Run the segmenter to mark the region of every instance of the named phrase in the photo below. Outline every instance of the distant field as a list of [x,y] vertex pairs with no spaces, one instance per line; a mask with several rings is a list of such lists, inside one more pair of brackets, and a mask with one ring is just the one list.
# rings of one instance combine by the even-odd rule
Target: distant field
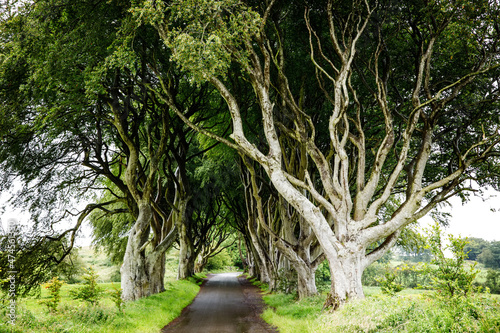
[[102,252],[96,252],[93,248],[89,247],[83,247],[78,250],[78,254],[84,263],[86,267],[93,267],[99,276],[99,282],[111,282],[113,274],[119,274],[119,266],[112,263],[108,256]]
[[[85,267],[93,267],[99,276],[99,283],[106,283],[113,282],[112,276],[118,277],[119,275],[120,266],[113,264],[107,255],[103,251],[97,252],[91,247],[87,247],[78,248],[78,254],[83,262]],[[166,265],[165,280],[168,281],[173,280],[177,277],[178,255],[178,250],[172,249],[166,255]]]

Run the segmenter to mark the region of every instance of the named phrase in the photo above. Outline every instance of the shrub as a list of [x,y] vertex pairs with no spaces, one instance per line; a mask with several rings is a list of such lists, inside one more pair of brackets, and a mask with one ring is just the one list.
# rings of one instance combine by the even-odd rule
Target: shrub
[[426,264],[416,263],[408,263],[406,262],[396,267],[397,271],[397,281],[406,288],[418,288],[429,283],[430,277],[428,273],[428,268]]
[[120,269],[118,268],[111,274],[110,278],[111,282],[121,282],[121,276]]
[[226,248],[226,250],[228,253],[231,260],[231,266],[234,266],[239,269],[245,269],[245,263],[242,261],[246,260],[246,250],[245,246],[241,246],[241,239],[237,240],[239,241],[234,240],[234,241],[231,245]]
[[[426,264],[405,262],[397,266],[393,270],[394,277],[393,282],[406,288],[419,288],[429,283],[430,277],[428,268]],[[362,284],[365,286],[381,286],[381,280],[387,280],[386,273],[390,268],[386,265],[375,262],[365,269],[362,276]]]
[[315,280],[318,291],[323,292],[323,291],[327,291],[330,289],[331,285],[331,279],[329,265],[327,260],[324,260],[318,267],[315,274]]
[[500,271],[497,271],[489,269],[487,272],[485,286],[489,289],[491,293],[500,294]]
[[[468,257],[464,247],[467,245],[467,240],[460,237],[448,236],[449,245],[443,245],[442,232],[438,224],[435,224],[428,233],[428,247],[431,251],[433,255],[432,263],[438,267],[430,269],[431,277],[431,286],[437,291],[439,295],[446,297],[463,296],[468,296],[474,291],[474,287],[473,283],[478,271],[475,267],[476,263],[467,267],[466,262]],[[444,253],[448,249],[451,253],[453,258],[447,258]]]
[[46,305],[48,308],[50,312],[56,312],[58,306],[60,302],[60,290],[64,282],[57,277],[53,277],[48,283],[44,284],[44,288],[48,289],[50,294],[48,299],[40,301],[40,303]]
[[387,266],[383,278],[376,278],[376,280],[380,283],[381,289],[384,294],[387,294],[393,296],[398,292],[399,292],[404,289],[404,286],[396,282],[397,274],[397,270],[395,269],[391,269],[391,268]]
[[121,289],[114,287],[113,286],[113,290],[109,291],[108,294],[116,306],[118,310],[118,311],[122,312],[123,310],[123,306],[124,302],[122,298],[122,289]]
[[70,293],[73,299],[79,299],[89,303],[94,306],[98,304],[103,294],[103,289],[98,286],[97,281],[98,276],[96,272],[91,268],[86,269],[86,273],[83,277],[84,281],[83,286],[75,290],[71,290]]
[[221,252],[214,256],[209,258],[206,267],[207,270],[221,270],[228,266],[229,266],[233,263],[232,262],[231,258],[226,250],[227,249],[225,249],[221,251]]
[[378,286],[381,284],[376,280],[379,278],[383,276],[385,272],[385,270],[384,265],[381,264],[377,262],[376,262],[365,268],[365,269],[362,276],[362,284],[365,286]]
[[61,277],[69,284],[73,284],[81,282],[81,275],[84,269],[84,264],[82,258],[78,255],[78,251],[75,249],[70,252],[70,254],[56,267],[55,273]]

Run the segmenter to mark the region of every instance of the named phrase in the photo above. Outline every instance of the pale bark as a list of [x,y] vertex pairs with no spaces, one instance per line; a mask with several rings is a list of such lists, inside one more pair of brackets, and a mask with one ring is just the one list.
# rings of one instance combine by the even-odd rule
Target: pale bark
[[334,310],[341,306],[350,299],[363,298],[364,294],[361,282],[361,279],[364,268],[361,264],[361,255],[358,250],[353,253],[348,251],[334,261],[334,267],[330,266],[331,276],[331,290],[328,295],[325,305],[326,307],[330,307]]
[[259,277],[259,272],[258,267],[255,261],[256,254],[255,254],[252,246],[251,245],[247,245],[247,253],[248,271],[248,275],[251,277]]
[[152,217],[152,208],[147,205],[143,205],[139,207],[139,215],[135,224],[129,234],[123,264],[120,270],[121,274],[121,287],[123,291],[122,296],[124,300],[131,301],[157,293],[164,291],[164,282],[165,262],[164,251],[157,252],[153,251],[146,253],[144,246],[147,245],[149,236],[149,224]]
[[[171,215],[164,211],[158,205],[162,198],[161,182],[158,178],[158,171],[159,163],[167,147],[168,135],[168,121],[166,112],[161,114],[161,137],[157,146],[153,149],[151,140],[148,139],[147,152],[141,151],[140,144],[129,134],[126,114],[120,106],[118,92],[109,103],[114,116],[113,123],[128,150],[126,169],[124,174],[130,209],[131,213],[137,206],[137,218],[129,233],[123,263],[121,268],[122,294],[123,299],[129,301],[164,291],[164,273],[165,267],[164,254],[172,245],[176,235],[176,229],[171,220]],[[146,166],[141,163],[141,156],[149,156],[149,162]]]
[[184,279],[194,275],[194,265],[196,258],[195,250],[192,241],[191,236],[189,233],[189,225],[191,216],[188,216],[188,205],[191,198],[186,196],[186,193],[177,191],[176,195],[180,198],[175,201],[177,204],[177,210],[175,214],[175,222],[178,229],[179,239],[179,261],[177,279]]
[[184,279],[189,277],[194,274],[194,266],[196,258],[195,252],[191,241],[190,237],[187,232],[187,228],[183,225],[179,223],[179,242],[180,246],[179,255],[179,262],[177,279]]
[[298,298],[300,299],[316,295],[318,291],[316,286],[315,275],[317,267],[313,267],[304,263],[301,265],[297,264],[292,265],[297,273],[297,290]]
[[[235,60],[246,59],[240,63],[253,89],[261,112],[267,152],[262,151],[249,141],[245,134],[238,100],[224,82],[214,76],[206,78],[226,101],[233,124],[232,142],[227,144],[260,164],[277,191],[300,215],[313,231],[330,265],[332,284],[327,305],[336,309],[350,299],[364,297],[360,279],[364,269],[387,252],[395,242],[402,228],[431,209],[458,185],[465,170],[471,164],[497,155],[494,151],[500,139],[496,129],[487,137],[463,152],[457,151],[459,167],[451,166],[447,175],[427,186],[423,185],[425,168],[429,160],[439,113],[456,97],[461,89],[479,75],[499,65],[494,65],[485,70],[487,56],[479,57],[473,71],[432,94],[432,58],[437,39],[450,22],[447,17],[438,22],[427,22],[428,36],[417,33],[414,77],[405,73],[412,81],[401,102],[409,105],[404,115],[399,114],[397,123],[393,117],[399,110],[393,109],[394,100],[388,97],[388,81],[393,68],[384,61],[386,42],[376,19],[370,22],[373,11],[368,1],[352,2],[353,10],[340,27],[335,14],[333,1],[329,1],[326,10],[328,39],[316,34],[309,21],[307,11],[305,17],[310,38],[311,60],[315,68],[318,85],[331,107],[331,114],[322,122],[328,124],[328,141],[318,145],[313,121],[302,108],[289,86],[284,67],[284,51],[280,40],[268,41],[263,28],[254,39],[242,40],[242,49],[234,49]],[[291,159],[286,154],[290,147],[284,147],[278,136],[275,105],[275,100],[281,100],[284,106],[292,111],[289,115],[292,125],[288,128],[279,123],[281,132],[297,142],[300,149],[305,147],[311,166],[300,171],[285,169]],[[359,48],[357,44],[364,34],[366,26],[371,26],[373,35],[368,35],[364,42],[375,40],[370,58],[358,63],[371,77],[367,80],[358,73],[364,83],[363,90],[371,95],[363,106],[351,81],[356,70],[354,65]],[[278,240],[276,244],[300,273],[304,286],[310,285],[307,256],[290,250],[286,243]],[[378,110],[381,122],[373,124],[383,131],[369,146],[364,131],[372,124],[370,119],[362,119],[363,112],[374,109]],[[407,189],[399,208],[387,219],[380,220],[380,211],[403,185]],[[255,220],[271,235],[275,232],[266,223],[254,184],[253,186]],[[274,63],[279,83],[273,82],[272,69]],[[319,176],[320,184],[312,180],[310,174]],[[223,142],[228,141],[211,133],[211,137]],[[366,162],[373,153],[373,164],[368,166]],[[426,206],[421,208],[425,196],[430,197]],[[483,150],[475,156],[471,155],[479,146]],[[372,251],[367,251],[374,244],[381,244]],[[271,89],[280,86],[278,95]],[[256,244],[258,235],[254,234],[252,240]],[[352,106],[357,114],[353,118]],[[328,52],[323,51],[328,42]],[[434,82],[439,88],[443,84]]]
[[259,236],[257,234],[255,230],[255,220],[254,222],[251,216],[249,219],[248,228],[253,248],[258,257],[253,259],[255,260],[258,259],[259,275],[261,282],[270,284],[272,280],[271,276],[272,276],[270,265],[265,249],[261,245],[259,240]]
[[195,273],[201,273],[207,264],[208,262],[208,258],[203,256],[198,256],[198,258],[195,263],[194,270]]

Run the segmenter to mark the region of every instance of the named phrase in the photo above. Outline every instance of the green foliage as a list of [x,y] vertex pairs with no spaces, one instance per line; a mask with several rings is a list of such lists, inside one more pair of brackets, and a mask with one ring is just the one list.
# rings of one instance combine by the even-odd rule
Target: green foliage
[[397,293],[404,289],[404,286],[396,282],[397,275],[396,271],[399,269],[391,269],[390,267],[386,266],[385,272],[383,277],[375,278],[375,280],[379,282],[383,293],[391,296],[395,296],[396,294]]
[[119,311],[122,312],[123,310],[124,300],[123,302],[122,295],[122,289],[114,287],[113,290],[109,291],[108,290],[108,294]]
[[[398,255],[403,260],[407,260],[415,262],[430,262],[431,258],[430,250],[426,248],[427,242],[425,234],[422,234],[419,229],[417,223],[413,223],[408,226],[404,228],[399,239],[397,243],[398,248],[402,253]],[[439,214],[435,212],[431,212],[433,216],[439,216]]]
[[[470,265],[466,265],[467,255],[465,248],[467,240],[460,237],[455,237],[448,234],[448,240],[449,244],[444,245],[442,231],[437,223],[428,232],[428,245],[434,257],[432,263],[438,267],[431,269],[431,286],[442,296],[446,298],[451,298],[457,296],[469,296],[474,290],[473,282],[479,271],[475,268],[476,264]],[[445,250],[449,250],[452,254],[452,258],[445,257]]]
[[428,284],[430,279],[430,275],[428,273],[428,265],[420,263],[408,263],[406,262],[397,266],[396,269],[398,280],[405,288],[420,288]]
[[[122,312],[114,310],[115,306],[109,298],[104,299],[98,306],[84,306],[77,304],[70,298],[68,290],[76,289],[75,285],[63,285],[61,293],[61,300],[58,312],[48,316],[39,308],[43,307],[35,299],[27,298],[18,304],[17,313],[18,315],[15,326],[8,324],[5,311],[0,310],[0,332],[19,333],[36,333],[40,332],[57,333],[93,333],[97,332],[134,333],[140,332],[149,333],[157,333],[167,324],[180,315],[181,311],[193,300],[199,290],[198,285],[186,280],[169,282],[167,292],[144,298],[134,302],[129,302]],[[108,291],[112,291],[116,287],[111,284],[104,284],[101,286]],[[45,288],[42,296],[45,297]]]
[[382,286],[382,281],[387,281],[386,275],[390,270],[390,275],[394,274],[395,278],[393,280],[396,285],[402,286],[405,288],[419,288],[428,285],[430,278],[428,266],[421,263],[415,263],[405,262],[392,268],[389,267],[380,263],[375,263],[367,267],[363,273],[362,280],[363,286]]
[[[96,210],[90,214],[89,218],[92,228],[93,244],[98,248],[105,251],[112,263],[121,265],[124,255],[128,238],[127,233],[135,221],[134,217],[129,213],[109,214],[100,210]],[[110,181],[104,179],[103,184],[113,192],[108,191],[104,192],[99,198],[100,202],[112,201],[116,194],[123,196],[124,194]],[[120,201],[107,206],[107,211],[127,211],[127,205]]]
[[72,290],[71,293],[73,299],[79,299],[84,301],[93,306],[98,305],[99,302],[103,294],[103,289],[98,286],[97,280],[98,276],[92,267],[87,269],[86,268],[86,273],[83,277],[84,281],[82,286],[76,290]]
[[121,282],[121,274],[119,269],[117,269],[111,274],[110,279],[110,281],[113,282]]
[[248,279],[253,285],[257,286],[260,290],[265,291],[269,291],[269,287],[268,283],[264,283],[260,281],[257,277],[253,277],[253,278]]
[[415,263],[430,263],[430,262],[432,258],[432,253],[427,249],[423,249],[416,252],[410,252],[406,251],[399,255],[398,256],[399,259],[405,261],[409,261]]
[[323,296],[315,296],[309,297],[297,302],[296,296],[292,295],[288,295],[279,293],[264,296],[264,300],[266,304],[276,309],[278,314],[287,315],[293,318],[299,318],[314,317],[319,315],[318,309],[320,310],[324,303],[322,300]]
[[209,258],[206,267],[206,269],[210,271],[219,270],[225,269],[226,267],[231,266],[233,262],[228,252],[225,248],[221,252],[214,256]]
[[48,299],[39,302],[42,304],[46,305],[48,308],[50,312],[56,312],[61,299],[60,292],[60,290],[64,283],[64,281],[59,280],[58,277],[54,277],[47,283],[43,286],[45,288],[49,290],[50,294]]
[[194,283],[199,286],[207,279],[207,275],[206,275],[202,273],[195,273],[194,275],[188,278],[188,280]]
[[[259,14],[244,6],[240,0],[190,0],[188,1],[172,1],[166,6],[164,2],[160,2],[153,6],[151,1],[146,1],[144,8],[135,8],[133,11],[139,21],[144,20],[158,27],[161,36],[172,52],[172,57],[183,69],[191,74],[193,83],[203,83],[213,76],[225,75],[230,66],[234,50],[241,49],[241,45],[250,40],[253,35],[257,34],[261,24],[261,20]],[[238,57],[238,61],[247,62],[246,57],[242,51]]]
[[330,268],[327,260],[324,260],[318,267],[315,274],[315,278],[316,286],[319,292],[326,291],[330,289],[331,285]]
[[112,316],[113,316],[112,312],[108,309],[96,306],[90,307],[84,307],[74,308],[68,307],[68,308],[65,314],[72,321],[77,322],[79,321],[84,323],[89,326],[97,326],[104,325],[111,320]]
[[493,270],[489,269],[487,272],[486,281],[484,285],[489,289],[491,293],[500,294],[500,271]]
[[393,255],[391,251],[387,251],[381,258],[376,261],[383,264],[386,264],[390,262],[393,257]]
[[477,258],[483,251],[483,250],[489,246],[489,242],[485,241],[484,239],[478,238],[468,238],[468,244],[466,245],[464,250],[468,253],[468,256],[470,260],[478,260]]
[[58,265],[55,272],[59,275],[64,278],[67,283],[71,284],[80,282],[79,278],[84,271],[84,264],[81,257],[78,254],[78,249],[73,249],[69,255]]
[[242,256],[244,260],[246,257],[246,249],[243,245],[241,248],[241,255],[240,257],[240,249],[238,243],[238,241],[234,241],[230,246],[226,248],[226,250],[229,255],[231,259],[231,266],[235,266],[239,269],[243,269],[244,267],[243,262],[241,257]]
[[322,333],[352,333],[367,332],[371,333],[396,332],[446,333],[453,332],[498,332],[500,328],[500,299],[489,296],[474,296],[463,302],[443,302],[426,294],[406,296],[387,297],[382,295],[370,296],[364,299],[351,301],[333,313],[322,311],[324,296],[297,301],[292,295],[275,294],[264,296],[264,300],[271,308],[265,310],[263,317],[267,322],[277,327],[280,332],[299,333],[309,332]]
[[365,286],[379,286],[378,278],[382,277],[385,271],[384,272],[385,265],[376,262],[366,267],[363,272],[362,279],[362,285]]
[[[0,267],[9,267],[13,258],[14,260],[15,269],[18,273],[16,276],[16,295],[23,296],[39,292],[40,285],[46,282],[56,275],[63,278],[66,274],[62,274],[61,267],[71,267],[64,261],[60,267],[57,262],[65,252],[67,250],[68,242],[65,238],[59,241],[52,241],[33,231],[24,228],[18,231],[18,235],[23,235],[23,237],[16,237],[16,245],[13,252],[5,251],[0,251]],[[9,239],[6,235],[0,235],[0,248],[7,248]],[[0,273],[0,280],[9,278],[9,270],[3,269]],[[9,285],[7,284],[2,284],[2,289],[7,292]]]
[[481,253],[477,257],[477,261],[484,264],[488,268],[492,268],[496,269],[500,268],[500,241],[496,241],[494,242],[488,242],[482,244],[482,249]]

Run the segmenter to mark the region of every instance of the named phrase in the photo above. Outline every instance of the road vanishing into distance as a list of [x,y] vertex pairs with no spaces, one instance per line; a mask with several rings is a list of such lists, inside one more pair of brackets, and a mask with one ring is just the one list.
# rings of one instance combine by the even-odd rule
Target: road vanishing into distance
[[160,331],[163,333],[262,333],[277,332],[261,319],[260,315],[264,306],[258,288],[252,285],[249,281],[242,277],[238,277],[241,273],[224,273],[209,276],[208,281],[204,283],[192,304],[185,309],[180,316]]

